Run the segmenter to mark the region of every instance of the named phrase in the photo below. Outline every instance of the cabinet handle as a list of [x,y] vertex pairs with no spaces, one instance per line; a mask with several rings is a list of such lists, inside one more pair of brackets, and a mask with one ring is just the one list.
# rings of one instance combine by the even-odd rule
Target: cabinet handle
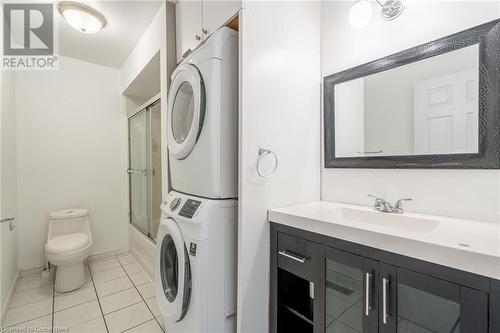
[[382,281],[383,297],[382,311],[383,323],[384,325],[387,324],[387,316],[388,318],[387,309],[387,291],[388,293],[387,286],[389,281],[385,278],[384,277]]
[[297,261],[301,263],[303,263],[309,258],[299,256],[295,254],[291,253],[287,251],[279,251],[278,253],[281,255],[291,259]]
[[369,316],[369,311],[371,307],[370,304],[370,284],[372,276],[372,274],[370,273],[366,273],[365,290],[366,295],[365,296],[365,315],[368,316]]
[[199,41],[201,40],[201,37],[199,35],[195,35],[195,39]]

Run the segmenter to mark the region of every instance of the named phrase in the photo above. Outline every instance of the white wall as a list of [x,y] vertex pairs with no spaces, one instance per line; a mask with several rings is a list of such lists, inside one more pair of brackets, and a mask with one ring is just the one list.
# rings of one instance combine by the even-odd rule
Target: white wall
[[[176,64],[175,59],[175,5],[167,1],[159,10],[157,14],[138,42],[136,46],[127,59],[121,70],[121,91],[125,92],[132,83],[155,55],[160,51],[160,87],[162,130],[162,173],[163,185],[162,192],[164,198],[168,193],[168,179],[166,133],[165,123],[166,116],[168,87],[170,80],[170,76]],[[124,97],[127,103],[131,102],[130,98]],[[131,114],[130,107],[125,113]]]
[[[317,200],[320,192],[319,163],[321,77],[320,68],[320,2],[302,1],[292,2],[248,1],[240,16],[240,57],[239,166],[239,229],[238,252],[238,332],[269,332],[269,225],[267,221],[267,209]],[[256,161],[260,147],[275,151],[279,159],[279,166],[274,178],[260,179],[256,173]]]
[[[0,218],[16,217],[17,213],[17,163],[16,124],[16,114],[13,84],[14,86],[14,72],[2,71],[0,75],[1,88],[0,125],[0,168],[1,172],[0,177]],[[4,223],[0,225],[0,296],[1,322],[5,313],[9,297],[13,290],[16,276],[18,263],[17,240],[17,228],[10,232],[8,223]]]
[[121,249],[128,247],[128,232],[125,196],[126,186],[127,150],[126,119],[121,107],[120,96],[120,72],[117,70],[61,56],[59,71],[16,72],[16,94],[18,157],[18,187],[19,266],[23,268],[41,266],[44,262],[44,245],[46,241],[48,212],[73,207],[84,207],[89,209],[94,243],[92,254]]
[[[352,2],[323,2],[322,19],[322,70],[324,76],[392,54],[500,17],[500,4],[495,1],[414,1],[399,18],[391,22],[383,21],[378,14],[380,9],[374,8],[374,18],[369,26],[361,30],[354,30],[349,26],[347,17]],[[366,195],[370,193],[393,200],[402,197],[410,197],[415,200],[407,204],[407,210],[412,211],[459,217],[500,222],[500,172],[491,170],[386,170],[322,169],[322,200],[369,205],[373,203]]]
[[[166,132],[166,126],[167,98],[170,81],[170,76],[176,65],[175,32],[175,4],[167,1],[159,10],[157,14],[138,42],[136,46],[129,56],[121,70],[121,88],[122,92],[126,91],[154,56],[159,52],[160,56],[160,83],[161,115],[160,119],[161,135],[162,191],[162,198],[166,197],[169,191],[168,160]],[[152,275],[154,266],[154,246],[150,240],[131,226],[129,234],[130,244],[130,251],[143,266],[152,279]],[[132,110],[134,103],[129,97],[124,96],[123,98],[128,106],[124,107],[124,113],[129,115],[137,110]]]
[[163,4],[137,43],[125,62],[121,70],[121,86],[123,92],[128,87],[144,68],[153,57],[162,47],[166,39],[166,11],[165,6]]
[[365,151],[365,109],[364,96],[365,92],[363,79],[355,79],[335,86],[335,102],[334,107],[336,111],[334,120],[335,126],[335,156],[342,157],[358,156],[359,152]]

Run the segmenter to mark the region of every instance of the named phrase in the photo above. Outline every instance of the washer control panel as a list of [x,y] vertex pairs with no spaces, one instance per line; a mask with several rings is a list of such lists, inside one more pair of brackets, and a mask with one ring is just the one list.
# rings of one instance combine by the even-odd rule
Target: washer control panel
[[188,218],[192,218],[197,210],[201,204],[201,201],[194,200],[192,199],[188,199],[184,204],[178,214],[180,216],[182,216]]

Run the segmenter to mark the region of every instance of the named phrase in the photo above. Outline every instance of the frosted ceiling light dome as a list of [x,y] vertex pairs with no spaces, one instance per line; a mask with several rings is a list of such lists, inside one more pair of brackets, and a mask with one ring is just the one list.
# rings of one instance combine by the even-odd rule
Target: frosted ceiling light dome
[[352,6],[349,13],[349,23],[353,29],[361,29],[365,27],[369,24],[371,20],[373,15],[373,11],[372,4],[367,0],[356,0]]
[[103,28],[105,27],[107,23],[105,17],[101,13],[94,9],[90,7],[80,3],[68,1],[64,1],[59,3],[58,8],[59,12],[64,18],[70,26],[77,30],[81,32],[90,34],[99,32]]

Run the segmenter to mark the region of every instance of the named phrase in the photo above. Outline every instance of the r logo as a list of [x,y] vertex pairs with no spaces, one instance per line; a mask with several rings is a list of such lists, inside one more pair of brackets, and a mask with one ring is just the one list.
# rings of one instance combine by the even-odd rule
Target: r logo
[[54,54],[54,35],[53,4],[41,3],[23,4],[13,3],[3,4],[4,22],[4,40],[3,44],[4,52],[4,56],[50,56]]

